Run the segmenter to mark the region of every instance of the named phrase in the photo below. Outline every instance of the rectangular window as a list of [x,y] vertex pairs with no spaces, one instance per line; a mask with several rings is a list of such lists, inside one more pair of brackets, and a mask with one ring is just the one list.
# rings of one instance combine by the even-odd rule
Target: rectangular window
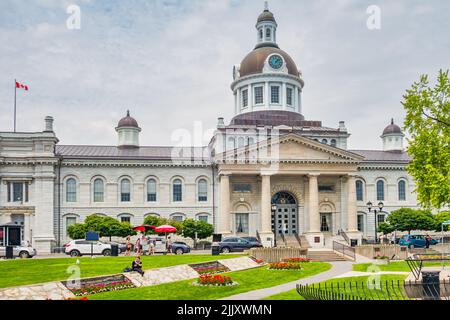
[[182,200],[182,185],[180,184],[177,184],[173,185],[173,201],[176,202],[181,202]]
[[66,220],[66,232],[70,226],[76,224],[76,218],[74,217],[67,217]]
[[249,215],[246,213],[238,213],[235,215],[236,221],[236,233],[241,233],[248,234],[249,230],[248,229],[248,225]]
[[126,222],[124,223],[130,223],[131,225],[131,218],[128,216],[123,216],[121,217],[121,221],[122,223]]
[[255,103],[256,105],[265,103],[264,102],[263,95],[264,95],[264,91],[262,86],[258,86],[260,87],[255,87],[254,90]]
[[292,106],[293,104],[292,99],[293,95],[292,97],[293,92],[292,88],[287,88],[286,93],[286,97],[287,105]]
[[208,216],[206,215],[200,215],[202,216],[198,216],[198,220],[200,221],[204,221],[204,222],[208,223]]
[[251,185],[249,184],[234,184],[233,187],[233,191],[236,192],[251,192]]
[[385,222],[385,216],[384,214],[380,214],[378,215],[377,216],[377,220],[378,224],[383,223],[381,222]]
[[8,182],[7,185],[7,202],[28,202],[29,198],[28,193],[29,192],[28,183],[16,182]]
[[275,104],[279,104],[280,102],[280,87],[278,86],[271,86],[271,103]]
[[248,106],[248,90],[246,89],[244,90],[242,90],[242,107],[244,108]]
[[363,232],[364,232],[364,216],[362,215],[358,215],[357,220],[357,225],[358,231]]
[[334,190],[334,186],[332,185],[319,185],[318,189],[320,193],[321,192],[333,192]]

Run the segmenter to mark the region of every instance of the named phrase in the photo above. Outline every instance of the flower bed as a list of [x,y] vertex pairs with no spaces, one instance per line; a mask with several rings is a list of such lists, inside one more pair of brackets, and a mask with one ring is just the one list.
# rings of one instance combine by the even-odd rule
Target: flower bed
[[90,286],[83,287],[79,289],[70,289],[71,292],[76,296],[82,296],[94,294],[103,292],[121,290],[125,289],[134,288],[134,286],[130,280],[124,280],[126,281],[107,283],[109,284],[98,284]]
[[209,262],[197,264],[194,264],[188,265],[192,268],[198,273],[201,275],[208,275],[221,273],[230,271],[227,267],[221,264],[217,261],[213,261],[215,262]]
[[233,282],[232,278],[228,276],[216,275],[202,275],[196,280],[198,281],[194,283],[194,285],[203,286],[230,286],[237,285],[237,283]]
[[265,263],[264,260],[255,258],[256,257],[250,256],[250,260],[251,259],[255,262],[259,264],[263,264]]
[[102,292],[120,290],[127,289],[135,287],[132,282],[128,278],[121,274],[115,275],[99,277],[80,279],[78,285],[74,287],[74,283],[70,282],[62,282],[67,288],[69,290],[76,296],[80,297],[88,295]]
[[283,262],[292,263],[306,263],[311,261],[311,259],[307,258],[299,257],[301,258],[286,258],[282,260]]
[[300,263],[283,262],[279,262],[277,263],[270,263],[269,265],[269,269],[272,270],[301,270],[303,269]]

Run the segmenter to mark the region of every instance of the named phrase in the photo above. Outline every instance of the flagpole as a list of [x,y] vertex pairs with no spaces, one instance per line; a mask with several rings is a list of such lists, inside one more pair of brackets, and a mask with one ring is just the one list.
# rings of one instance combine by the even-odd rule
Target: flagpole
[[14,83],[15,94],[14,99],[14,132],[16,132],[16,98],[17,84],[16,84],[17,82],[15,78]]

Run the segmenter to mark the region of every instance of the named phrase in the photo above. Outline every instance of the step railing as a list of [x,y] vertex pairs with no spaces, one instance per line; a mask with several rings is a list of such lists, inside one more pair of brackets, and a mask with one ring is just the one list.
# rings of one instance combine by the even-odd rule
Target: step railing
[[345,257],[347,257],[353,260],[356,260],[356,257],[355,248],[354,248],[338,242],[337,241],[333,241],[333,245],[332,246],[334,251],[341,254]]
[[351,243],[351,242],[348,236],[344,230],[340,229],[338,232],[338,235],[342,236],[349,246]]

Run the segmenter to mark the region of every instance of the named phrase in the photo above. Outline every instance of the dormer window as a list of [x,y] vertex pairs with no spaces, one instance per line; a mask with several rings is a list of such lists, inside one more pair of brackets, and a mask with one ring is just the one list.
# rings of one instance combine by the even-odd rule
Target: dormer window
[[264,91],[262,86],[257,86],[259,87],[255,87],[254,90],[255,103],[256,105],[265,103],[264,102],[263,95],[263,91]]
[[242,90],[242,107],[244,108],[248,107],[248,90],[246,89],[244,90]]
[[278,86],[271,86],[271,103],[274,104],[279,104],[280,102],[280,87]]

